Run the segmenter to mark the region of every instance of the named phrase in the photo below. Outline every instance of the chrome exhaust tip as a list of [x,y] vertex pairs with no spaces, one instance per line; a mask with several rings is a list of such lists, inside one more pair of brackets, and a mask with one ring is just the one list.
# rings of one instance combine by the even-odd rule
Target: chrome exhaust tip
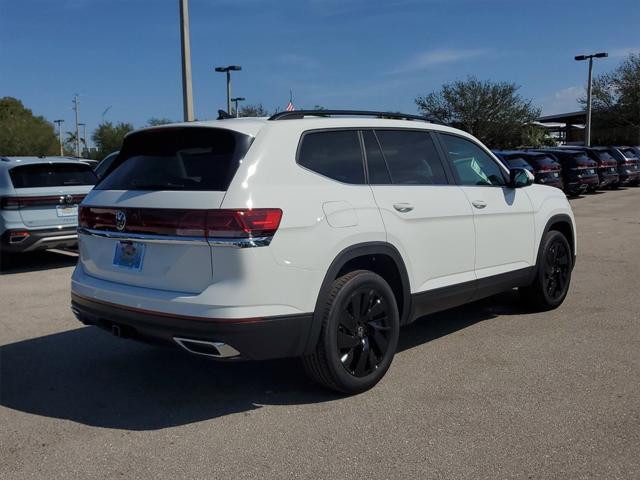
[[192,354],[200,355],[222,359],[238,357],[241,354],[236,349],[229,345],[222,342],[208,341],[175,337],[172,339],[182,348]]

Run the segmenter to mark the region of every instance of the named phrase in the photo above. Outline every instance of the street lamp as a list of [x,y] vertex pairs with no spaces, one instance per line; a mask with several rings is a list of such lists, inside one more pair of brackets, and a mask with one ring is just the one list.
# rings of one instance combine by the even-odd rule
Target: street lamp
[[56,123],[58,127],[58,132],[60,151],[60,156],[64,156],[63,146],[62,135],[62,125],[65,121],[62,119],[53,120],[55,124]]
[[83,131],[82,142],[84,145],[83,149],[83,153],[88,150],[88,148],[86,138],[86,124],[84,123],[79,123],[78,126],[81,127],[82,127]]
[[227,85],[227,113],[230,113],[231,109],[231,78],[230,71],[238,71],[242,70],[241,66],[235,65],[231,65],[226,67],[216,67],[215,70],[217,72],[226,73]]
[[608,57],[608,53],[604,52],[588,55],[580,55],[573,57],[577,61],[589,60],[588,77],[587,100],[587,115],[585,133],[585,144],[587,147],[591,146],[591,126],[592,104],[592,74],[593,58],[603,58]]
[[231,101],[235,103],[236,118],[240,117],[239,116],[238,103],[246,100],[244,97],[236,97],[231,99]]

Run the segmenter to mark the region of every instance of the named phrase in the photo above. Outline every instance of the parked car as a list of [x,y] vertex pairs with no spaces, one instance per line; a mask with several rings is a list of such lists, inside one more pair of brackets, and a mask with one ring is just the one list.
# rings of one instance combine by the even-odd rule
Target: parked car
[[77,160],[61,157],[0,157],[0,251],[6,253],[31,251],[41,249],[68,247],[77,245],[77,206],[97,181],[90,166]]
[[495,152],[501,159],[506,158],[508,168],[514,168],[520,165],[526,164],[535,176],[535,182],[541,184],[555,187],[562,190],[564,186],[561,173],[561,165],[551,155],[540,152],[526,151],[519,151],[503,151]]
[[621,185],[637,186],[640,182],[640,158],[634,148],[629,147],[610,147],[609,152],[615,158],[618,163],[618,169]]
[[130,133],[109,171],[84,200],[80,208],[79,262],[72,276],[72,310],[81,322],[100,327],[118,336],[179,346],[188,352],[220,359],[300,357],[312,379],[331,389],[354,394],[372,387],[384,376],[395,354],[400,327],[426,314],[519,287],[524,298],[543,310],[558,307],[566,297],[575,256],[575,225],[570,205],[562,191],[533,184],[533,174],[520,168],[509,171],[477,139],[462,131],[429,122],[421,117],[389,113],[326,111],[279,112],[268,119],[231,119],[164,126]]
[[537,150],[553,156],[561,166],[565,192],[569,195],[576,195],[597,189],[599,185],[599,180],[597,172],[598,164],[589,158],[585,152],[579,150],[562,148],[546,148]]
[[102,178],[117,156],[120,151],[116,151],[109,154],[94,167],[94,171],[99,180]]
[[569,149],[583,151],[593,160],[598,164],[597,170],[601,188],[609,187],[610,188],[617,188],[620,183],[620,179],[618,171],[618,164],[616,160],[610,153],[611,148],[604,147],[566,146]]

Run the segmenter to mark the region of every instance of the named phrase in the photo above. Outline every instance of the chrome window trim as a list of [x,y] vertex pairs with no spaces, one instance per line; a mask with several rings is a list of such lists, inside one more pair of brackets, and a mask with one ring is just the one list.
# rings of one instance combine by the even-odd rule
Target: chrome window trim
[[111,231],[91,229],[83,227],[78,227],[78,234],[96,237],[155,244],[192,245],[201,245],[238,248],[245,248],[267,246],[271,243],[272,236],[241,238],[235,238],[213,237],[207,238],[199,236],[179,236],[148,234],[143,234]]

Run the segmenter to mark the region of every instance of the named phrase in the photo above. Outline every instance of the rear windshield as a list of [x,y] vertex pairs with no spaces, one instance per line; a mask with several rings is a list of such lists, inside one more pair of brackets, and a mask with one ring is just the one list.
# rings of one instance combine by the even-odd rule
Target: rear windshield
[[17,166],[12,168],[9,173],[14,188],[28,188],[51,187],[86,185],[94,185],[96,182],[96,177],[89,165],[81,163],[76,164],[68,163],[40,163]]
[[600,150],[598,150],[597,153],[598,157],[603,161],[615,161],[615,160],[608,151]]
[[554,169],[558,168],[558,163],[555,159],[545,155],[541,156],[534,156],[527,158],[528,163],[529,163],[538,169],[549,169],[554,168]]
[[174,190],[197,191],[226,191],[251,143],[252,137],[229,130],[200,127],[178,127],[141,131],[130,135],[126,138],[121,151],[111,166],[107,168],[103,179],[96,188],[103,190]]
[[636,153],[633,149],[629,148],[624,148],[626,149],[621,149],[622,152],[627,159],[636,159],[637,157]]
[[527,169],[531,168],[528,162],[523,159],[524,158],[518,157],[514,157],[512,158],[507,158],[506,162],[509,168],[522,168]]

